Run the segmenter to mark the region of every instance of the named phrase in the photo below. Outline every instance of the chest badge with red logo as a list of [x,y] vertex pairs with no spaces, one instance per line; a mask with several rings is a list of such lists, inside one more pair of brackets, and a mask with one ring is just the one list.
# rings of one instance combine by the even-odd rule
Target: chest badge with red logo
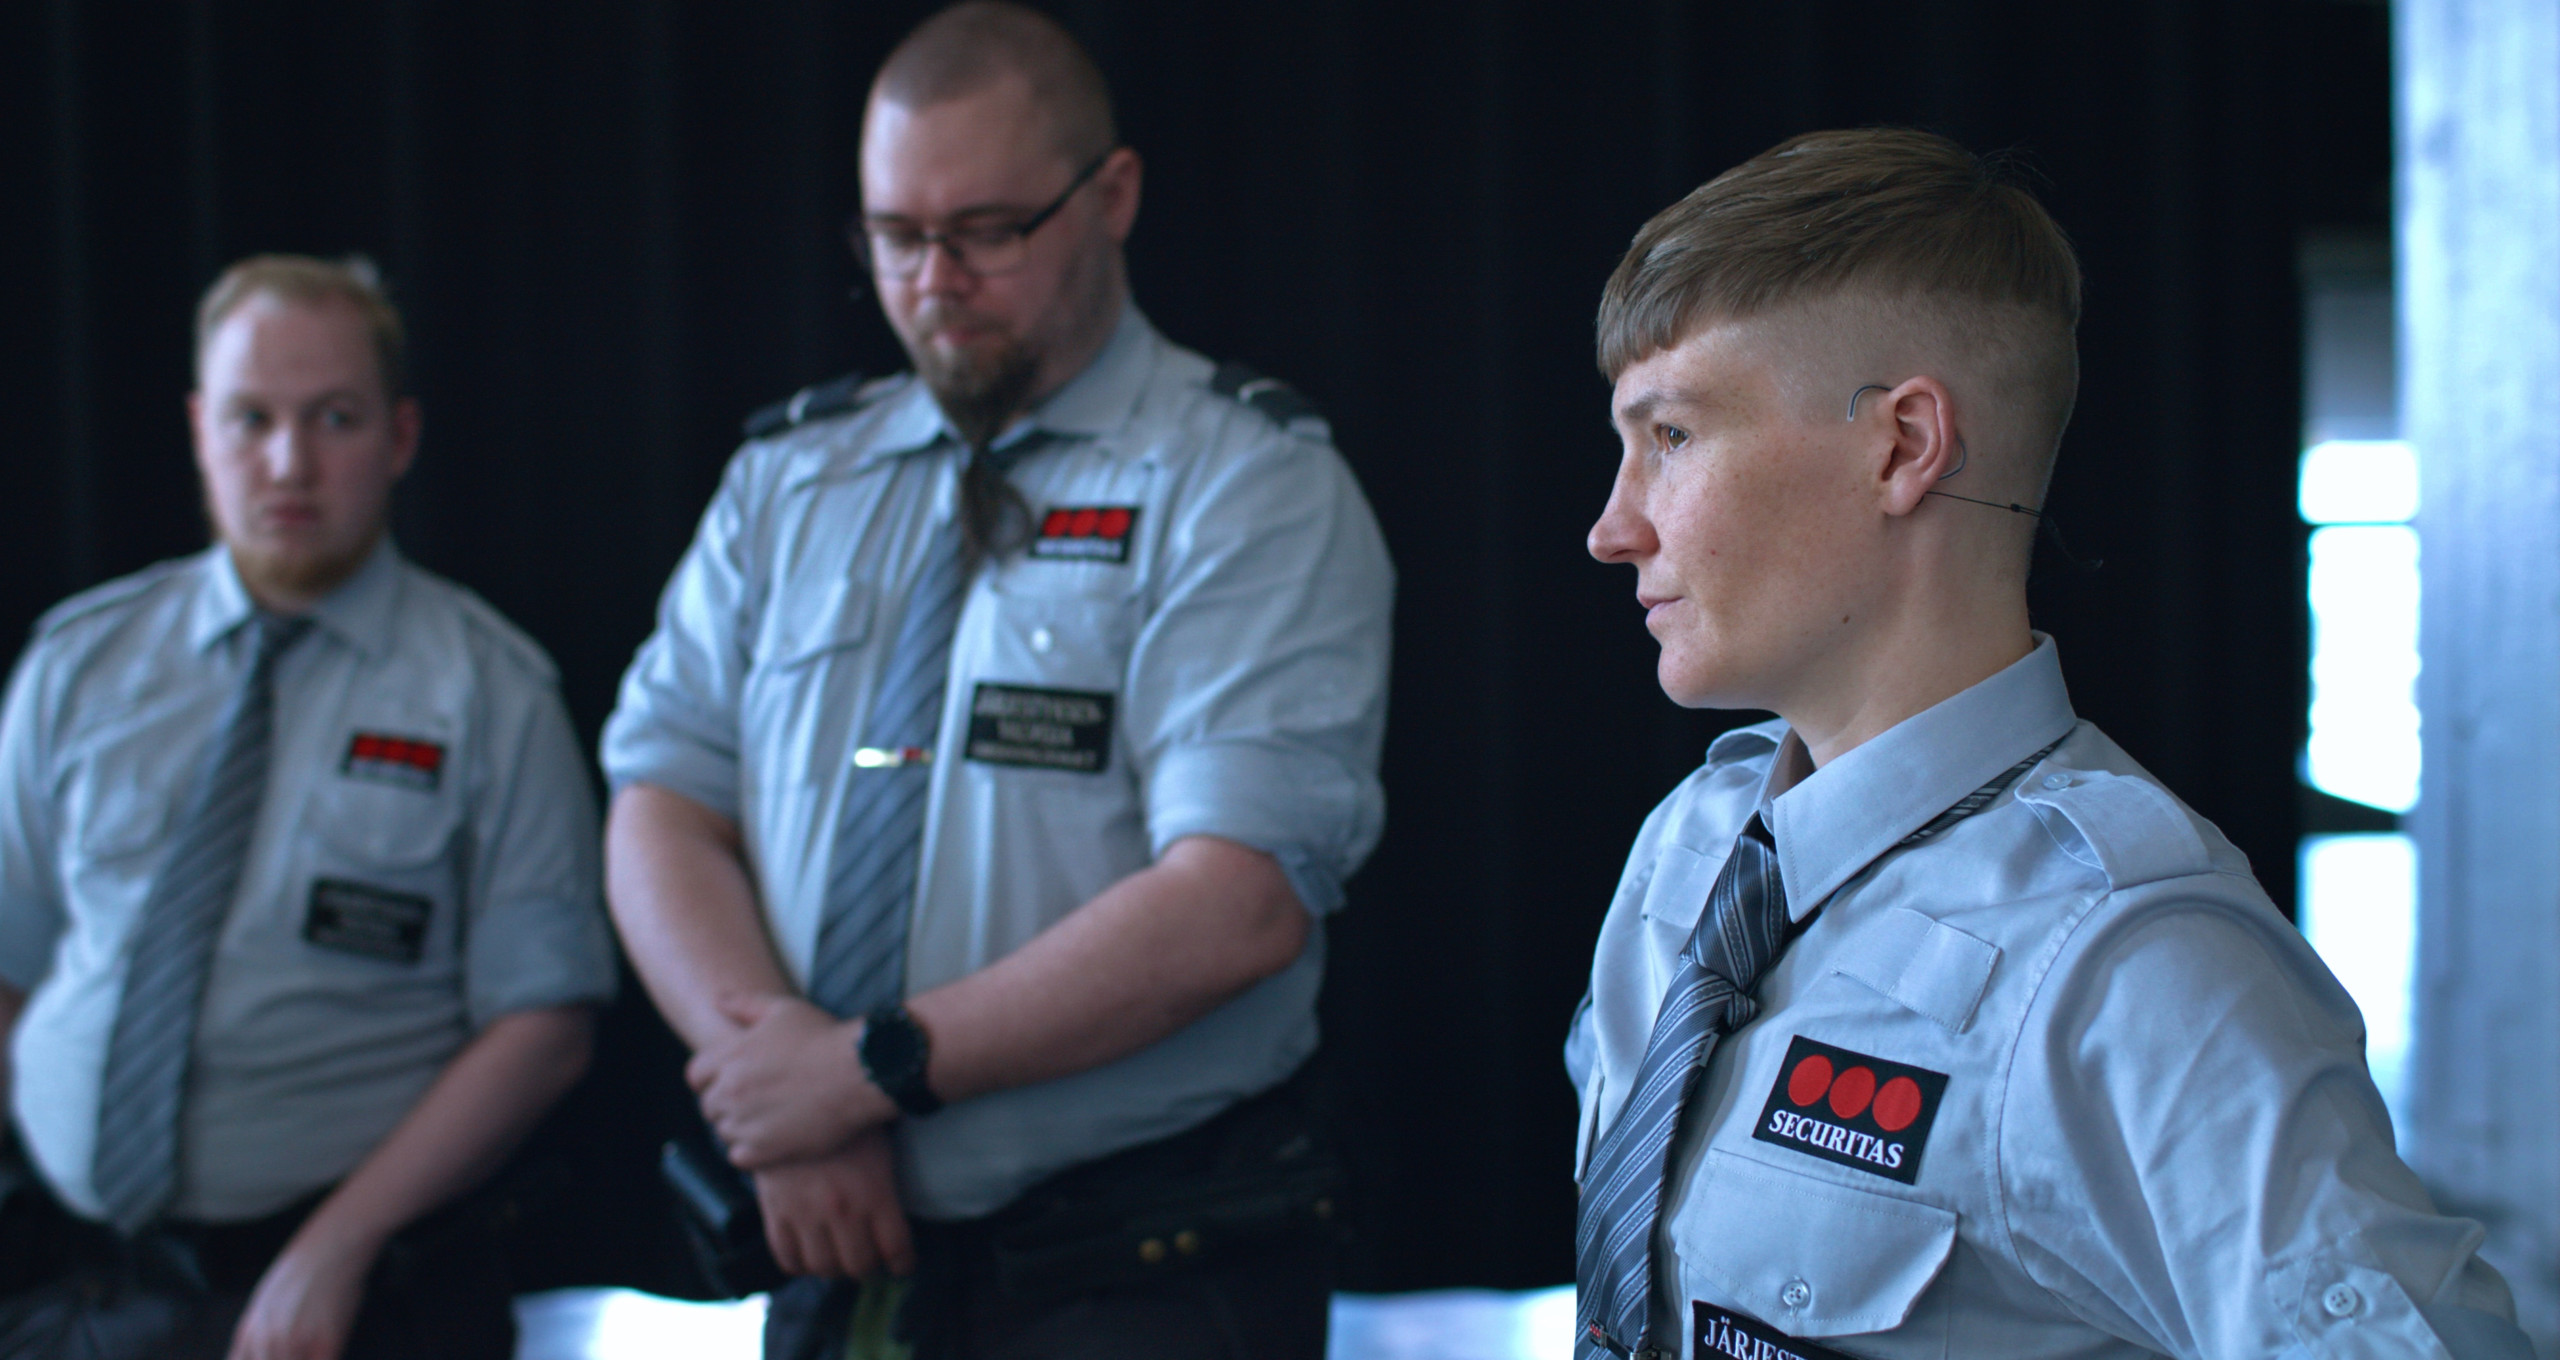
[[424,792],[433,792],[439,784],[446,747],[430,740],[383,733],[358,731],[353,735],[340,769],[345,776],[392,784]]
[[1126,563],[1139,509],[1133,506],[1054,507],[1045,513],[1028,551],[1033,558]]
[[1923,1150],[1948,1082],[1947,1075],[1838,1048],[1796,1035],[1753,1138],[1907,1184],[1915,1183]]

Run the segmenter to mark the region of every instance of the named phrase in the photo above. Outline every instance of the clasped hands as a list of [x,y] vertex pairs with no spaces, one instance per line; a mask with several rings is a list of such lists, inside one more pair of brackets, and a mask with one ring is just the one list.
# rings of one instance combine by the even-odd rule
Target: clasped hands
[[886,1125],[899,1114],[894,1104],[867,1076],[857,1050],[861,1021],[840,1021],[798,997],[767,994],[722,998],[718,1009],[738,1028],[700,1048],[687,1064],[686,1076],[704,1115],[737,1166],[750,1172],[838,1152],[866,1131]]

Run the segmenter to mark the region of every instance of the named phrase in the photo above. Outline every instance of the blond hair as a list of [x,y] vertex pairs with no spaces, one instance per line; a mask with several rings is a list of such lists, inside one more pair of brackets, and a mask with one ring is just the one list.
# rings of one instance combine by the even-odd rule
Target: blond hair
[[405,329],[400,314],[390,301],[375,264],[363,255],[351,255],[335,261],[300,255],[271,253],[248,257],[228,267],[204,293],[196,313],[195,354],[200,377],[204,353],[213,334],[230,314],[255,297],[266,296],[304,305],[340,298],[357,308],[371,339],[386,397],[394,402],[409,395]]

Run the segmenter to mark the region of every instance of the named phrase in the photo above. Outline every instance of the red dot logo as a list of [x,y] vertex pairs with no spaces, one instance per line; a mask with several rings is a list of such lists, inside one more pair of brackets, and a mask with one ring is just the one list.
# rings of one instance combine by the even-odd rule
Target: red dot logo
[[1103,511],[1099,517],[1097,530],[1100,537],[1111,540],[1120,539],[1128,533],[1132,522],[1132,512],[1125,507],[1113,507]]
[[1878,1127],[1889,1133],[1897,1133],[1910,1126],[1922,1111],[1923,1096],[1918,1084],[1907,1076],[1898,1076],[1886,1082],[1873,1099],[1873,1118]]
[[1040,535],[1049,538],[1059,538],[1067,535],[1073,516],[1070,510],[1061,508],[1051,510],[1044,519]]
[[1819,1099],[1832,1087],[1833,1067],[1826,1057],[1816,1054],[1807,1057],[1798,1064],[1789,1077],[1787,1093],[1791,1102],[1800,1107],[1809,1106]]
[[1101,511],[1097,508],[1088,507],[1075,511],[1071,525],[1068,532],[1070,537],[1085,538],[1093,536],[1101,517]]
[[1842,1119],[1853,1119],[1866,1110],[1874,1097],[1877,1084],[1873,1072],[1865,1066],[1855,1066],[1841,1073],[1832,1084],[1829,1095],[1829,1105],[1833,1112]]

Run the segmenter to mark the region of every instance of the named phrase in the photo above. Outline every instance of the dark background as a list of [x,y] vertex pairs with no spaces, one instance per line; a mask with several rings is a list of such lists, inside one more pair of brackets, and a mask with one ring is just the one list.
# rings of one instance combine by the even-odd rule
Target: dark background
[[[1054,7],[1096,50],[1151,174],[1132,264],[1140,302],[1173,338],[1292,380],[1326,412],[1376,507],[1401,568],[1398,659],[1386,760],[1391,828],[1339,921],[1325,1018],[1363,1195],[1352,1287],[1533,1286],[1571,1277],[1570,1099],[1557,1052],[1627,840],[1730,716],[1679,711],[1659,695],[1629,576],[1582,553],[1616,457],[1589,335],[1598,288],[1639,223],[1698,181],[1789,134],[1824,126],[1912,122],[2021,155],[2088,269],[2084,391],[2050,503],[2094,575],[2045,560],[2032,593],[2038,625],[2058,636],[2077,705],[2240,843],[2280,903],[2292,900],[2305,680],[2301,529],[2291,507],[2300,386],[2294,250],[2307,231],[2388,223],[2386,10],[2339,0],[2151,0],[2147,3],[1499,3],[1072,0]],[[915,3],[384,3],[87,5],[51,0],[0,14],[0,243],[15,283],[0,314],[0,633],[15,638],[54,599],[203,542],[181,419],[193,299],[225,262],[254,250],[367,251],[382,262],[412,324],[428,445],[396,514],[404,549],[485,595],[551,649],[589,741],[748,409],[814,380],[899,364],[843,247],[862,93],[877,59],[926,6]],[[536,1164],[564,1169],[532,1216],[531,1282],[610,1278],[674,1287],[645,1160],[682,1105],[671,1047],[634,988],[614,1018],[600,1069],[543,1139]]]

